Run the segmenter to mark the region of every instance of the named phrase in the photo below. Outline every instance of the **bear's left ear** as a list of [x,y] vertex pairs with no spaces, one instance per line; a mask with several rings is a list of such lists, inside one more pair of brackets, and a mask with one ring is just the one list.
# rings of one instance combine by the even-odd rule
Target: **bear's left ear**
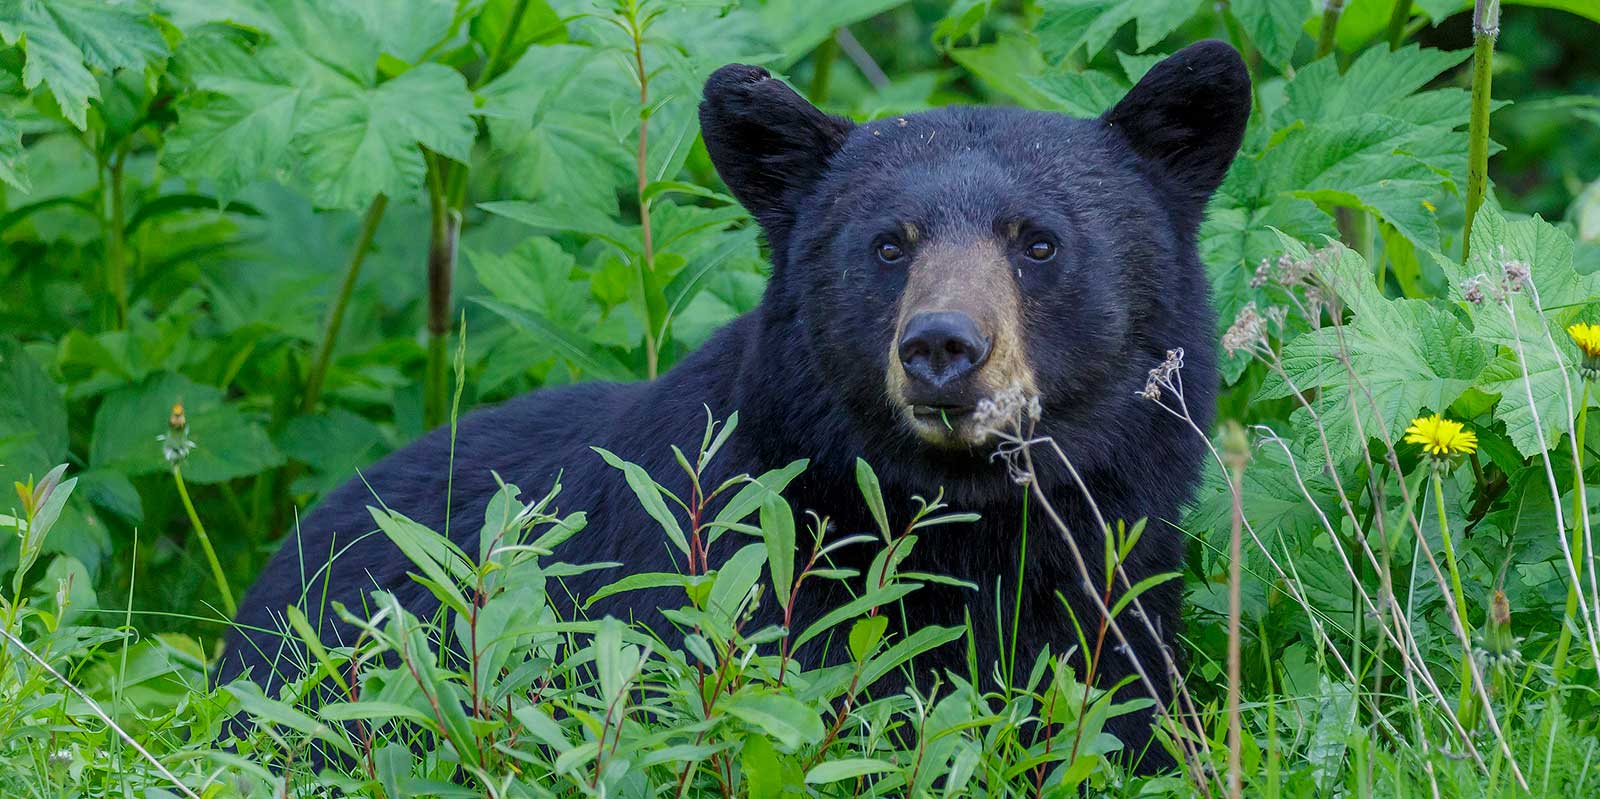
[[707,81],[699,112],[704,141],[714,167],[738,199],[761,223],[776,248],[792,226],[794,195],[813,186],[823,176],[829,160],[839,150],[853,125],[849,120],[825,114],[761,67],[733,64],[718,69]]
[[1155,65],[1119,103],[1102,117],[1103,123],[1117,131],[1139,156],[1156,166],[1162,182],[1197,215],[1223,179],[1241,143],[1251,109],[1250,77],[1236,49],[1223,42],[1209,39],[1187,47]]

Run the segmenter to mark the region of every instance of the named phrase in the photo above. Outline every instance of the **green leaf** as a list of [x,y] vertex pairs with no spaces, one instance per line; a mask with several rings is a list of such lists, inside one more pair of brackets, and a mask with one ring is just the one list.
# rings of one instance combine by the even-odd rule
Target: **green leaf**
[[716,569],[715,580],[706,599],[705,608],[709,611],[715,613],[731,624],[735,615],[760,577],[761,569],[767,558],[763,544],[751,543],[741,548]]
[[733,695],[722,708],[725,712],[775,739],[787,749],[793,750],[805,744],[812,744],[821,740],[824,733],[823,723],[816,709],[789,696],[748,691]]
[[[1476,337],[1499,348],[1497,358],[1484,370],[1476,386],[1483,391],[1501,396],[1493,415],[1505,424],[1507,434],[1523,456],[1533,456],[1551,447],[1572,429],[1580,388],[1575,367],[1582,359],[1565,328],[1576,321],[1600,322],[1595,309],[1600,301],[1600,273],[1580,274],[1573,268],[1573,243],[1564,233],[1537,217],[1509,224],[1493,205],[1485,204],[1474,219],[1470,260],[1466,267],[1435,252],[1434,259],[1450,280],[1452,299],[1462,299],[1464,282],[1482,274],[1488,280],[1482,305],[1464,304]],[[1534,309],[1531,292],[1526,289],[1509,295],[1509,307],[1494,300],[1495,287],[1502,281],[1504,263],[1510,259],[1527,264],[1543,313]]]
[[682,574],[662,572],[649,572],[629,575],[597,590],[584,601],[583,607],[587,609],[600,600],[610,596],[633,591],[672,587],[686,588],[697,582],[697,578]]
[[470,614],[469,605],[458,584],[472,579],[473,570],[465,555],[443,536],[397,512],[369,506],[368,511],[378,527],[412,564],[421,570],[429,583],[429,588],[452,610],[465,616]]
[[1129,21],[1137,23],[1136,48],[1140,53],[1159,43],[1196,12],[1200,5],[1199,0],[1042,0],[1040,17],[1034,28],[1047,59],[1058,61],[1069,55],[1081,45],[1085,47],[1087,57],[1092,58],[1100,52],[1120,28]]
[[[12,482],[25,482],[30,475],[42,476],[50,469],[66,459],[68,444],[68,424],[66,408],[60,389],[33,357],[15,339],[0,336],[0,487],[9,492]],[[0,506],[9,509],[9,503]]]
[[343,0],[353,13],[363,21],[367,30],[377,34],[382,52],[413,65],[449,34],[456,12],[457,0]]
[[795,522],[792,510],[786,500],[779,494],[769,492],[762,502],[760,516],[770,574],[778,603],[783,609],[788,609],[794,574],[795,548]]
[[871,466],[864,459],[856,458],[856,482],[864,498],[885,542],[889,542],[892,537],[879,481]]
[[863,662],[873,653],[887,630],[888,620],[887,616],[880,614],[859,619],[852,624],[848,639],[849,651],[856,662]]
[[7,115],[0,115],[0,181],[17,189],[25,194],[30,190],[30,182],[25,173],[22,161],[26,154],[21,141],[21,132],[14,120]]
[[0,0],[0,41],[12,46],[21,43],[27,55],[22,74],[24,86],[31,90],[43,83],[50,89],[66,119],[80,130],[87,130],[88,101],[99,98],[99,87],[90,69],[98,69],[108,73],[120,69],[141,69],[148,63],[168,55],[167,44],[150,13],[139,3],[101,0]]
[[[1423,408],[1441,413],[1472,385],[1488,360],[1483,348],[1454,316],[1424,300],[1389,300],[1378,291],[1365,258],[1341,245],[1332,243],[1317,271],[1354,315],[1341,329],[1330,326],[1296,337],[1283,346],[1282,365],[1293,386],[1275,373],[1269,376],[1256,396],[1262,399],[1290,397],[1297,386],[1316,410],[1335,459],[1361,450],[1371,437],[1382,436],[1392,443]],[[1318,465],[1325,461],[1319,446],[1313,445],[1319,432],[1309,413],[1301,407],[1290,417],[1306,444],[1305,451]],[[1284,239],[1288,256],[1298,259],[1310,258],[1303,245]],[[1341,355],[1346,353],[1360,388],[1353,386]]]
[[592,344],[586,339],[565,329],[536,313],[512,307],[506,304],[485,298],[475,298],[475,302],[502,317],[524,332],[535,336],[543,343],[548,343],[564,357],[589,376],[605,380],[624,381],[633,379],[634,375],[626,366],[605,350]]
[[310,90],[295,80],[297,60],[286,49],[269,46],[253,53],[235,40],[214,35],[188,39],[178,52],[201,91],[187,96],[177,104],[178,122],[167,134],[163,160],[170,169],[189,178],[214,180],[224,196],[233,194],[249,183],[286,167]]
[[438,64],[424,64],[372,89],[353,89],[320,96],[311,101],[299,126],[299,149],[304,173],[319,204],[337,208],[362,208],[378,193],[399,197],[415,194],[422,186],[425,167],[420,146],[460,162],[466,162],[477,131],[471,117],[475,105],[461,73]]
[[892,763],[878,759],[853,758],[822,762],[814,767],[806,774],[805,781],[809,784],[823,784],[891,771],[896,768]]
[[611,466],[623,472],[629,486],[645,511],[660,525],[674,545],[684,554],[690,553],[687,540],[680,524],[663,498],[664,489],[652,479],[644,469],[636,464],[623,460],[616,455],[600,447],[590,447]]
[[168,371],[107,393],[97,410],[89,449],[90,463],[96,468],[112,468],[134,476],[168,470],[158,437],[166,432],[172,405],[183,402],[195,447],[183,465],[185,480],[199,484],[218,483],[258,473],[283,463],[283,458],[261,426],[248,419],[237,406],[223,403],[218,389],[200,384]]
[[1233,0],[1231,11],[1248,33],[1252,42],[1268,63],[1279,67],[1289,62],[1303,34],[1302,25],[1312,13],[1312,3],[1307,0]]

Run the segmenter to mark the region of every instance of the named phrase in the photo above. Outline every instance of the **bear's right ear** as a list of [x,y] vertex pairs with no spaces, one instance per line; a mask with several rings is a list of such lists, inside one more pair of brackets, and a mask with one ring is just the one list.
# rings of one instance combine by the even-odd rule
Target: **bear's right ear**
[[1221,41],[1209,40],[1190,45],[1157,64],[1101,120],[1118,133],[1139,156],[1156,168],[1162,183],[1185,210],[1197,216],[1222,181],[1241,144],[1252,106],[1250,76],[1242,59],[1233,47]]
[[822,175],[830,158],[837,152],[853,125],[849,120],[825,114],[761,67],[735,64],[720,68],[707,80],[699,113],[705,144],[716,170],[743,205],[766,227],[769,239],[782,238],[793,222],[792,195],[813,185]]

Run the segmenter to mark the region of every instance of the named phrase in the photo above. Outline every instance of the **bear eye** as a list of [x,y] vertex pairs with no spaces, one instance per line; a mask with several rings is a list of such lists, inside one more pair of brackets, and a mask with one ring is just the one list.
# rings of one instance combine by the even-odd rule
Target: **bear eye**
[[901,246],[894,242],[890,241],[886,241],[879,243],[876,247],[876,251],[878,259],[887,264],[891,264],[900,261],[904,256],[904,252]]
[[1056,248],[1055,244],[1047,240],[1037,240],[1028,245],[1025,249],[1025,255],[1031,260],[1038,262],[1045,262],[1051,260],[1056,253]]

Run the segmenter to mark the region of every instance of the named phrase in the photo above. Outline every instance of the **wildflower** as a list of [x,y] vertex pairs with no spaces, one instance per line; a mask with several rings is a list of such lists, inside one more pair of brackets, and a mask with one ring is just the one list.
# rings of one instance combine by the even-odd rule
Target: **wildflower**
[[1038,396],[1027,392],[1021,384],[1016,384],[978,402],[974,412],[974,422],[977,429],[997,433],[1020,429],[1022,417],[1035,423],[1039,420],[1042,410]]
[[1136,394],[1147,400],[1158,401],[1161,397],[1161,392],[1163,388],[1176,393],[1180,392],[1179,385],[1175,378],[1183,367],[1184,351],[1181,347],[1167,351],[1164,361],[1150,370],[1144,389]]
[[1222,338],[1222,346],[1230,355],[1242,350],[1252,354],[1258,354],[1266,350],[1268,345],[1266,322],[1253,303],[1249,303],[1241,309],[1235,321]]
[[190,436],[184,406],[178,401],[172,408],[169,418],[169,429],[167,433],[158,436],[157,440],[162,444],[164,457],[170,465],[176,466],[181,464],[195,447],[196,443]]
[[1462,284],[1462,297],[1468,302],[1474,305],[1482,305],[1485,300],[1483,287],[1487,281],[1486,276],[1479,274],[1467,279]]
[[1474,655],[1482,669],[1489,672],[1508,672],[1523,663],[1519,647],[1522,639],[1513,635],[1511,631],[1509,602],[1503,590],[1495,590],[1484,626],[1475,637]]
[[1406,431],[1405,442],[1419,445],[1439,463],[1447,462],[1452,457],[1476,452],[1477,441],[1475,433],[1464,429],[1463,424],[1436,415],[1414,419]]
[[1575,323],[1567,328],[1567,332],[1584,356],[1580,372],[1584,379],[1593,382],[1600,382],[1600,324]]
[[1531,267],[1527,262],[1516,260],[1507,260],[1501,265],[1508,289],[1511,292],[1519,292],[1531,275]]

